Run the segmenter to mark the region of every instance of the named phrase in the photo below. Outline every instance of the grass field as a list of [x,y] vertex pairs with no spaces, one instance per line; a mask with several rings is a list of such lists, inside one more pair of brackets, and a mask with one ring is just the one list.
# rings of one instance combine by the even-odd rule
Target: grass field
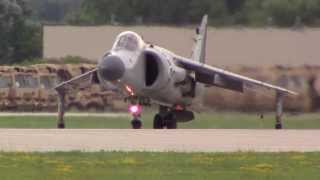
[[[258,114],[253,114],[230,112],[217,112],[213,113],[208,113],[196,114],[196,120],[188,123],[179,123],[177,127],[182,128],[220,128],[243,129],[263,129],[274,128],[274,123],[275,119],[274,114],[265,114],[262,120]],[[130,128],[130,117],[91,117],[86,116],[82,117],[66,117],[66,124],[67,128],[120,128],[118,129],[126,128]],[[0,128],[56,128],[56,117],[18,117],[12,116],[10,117],[0,117]],[[315,113],[313,114],[306,114],[294,115],[286,114],[284,117],[284,127],[288,129],[320,129],[320,114]],[[151,128],[152,126],[153,113],[147,111],[142,117],[144,125],[144,128]]]
[[275,153],[209,153],[194,153],[190,154],[178,153],[137,153],[104,152],[92,153],[70,152],[68,153],[0,153],[0,176],[1,180],[62,180],[66,179],[85,180],[92,179],[96,180],[103,179],[121,180],[144,179],[148,180],[167,179],[183,180],[190,179],[196,179],[239,180],[237,179],[254,180],[299,180],[303,179],[310,180],[320,180],[320,153],[283,153],[279,154]]

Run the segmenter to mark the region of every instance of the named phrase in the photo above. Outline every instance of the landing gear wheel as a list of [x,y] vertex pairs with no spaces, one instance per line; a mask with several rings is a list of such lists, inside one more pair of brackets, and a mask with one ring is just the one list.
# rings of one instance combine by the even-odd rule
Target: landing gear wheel
[[282,124],[281,123],[277,123],[275,126],[275,129],[280,130],[278,129],[283,129]]
[[177,129],[177,121],[173,113],[169,113],[166,118],[166,123],[167,129]]
[[65,129],[65,124],[63,123],[59,123],[57,127],[59,128],[57,129]]
[[160,114],[156,114],[154,118],[153,124],[153,128],[156,129],[163,129],[164,127],[164,121]]
[[141,120],[137,119],[133,119],[131,122],[132,128],[135,129],[141,129],[142,128],[142,124]]

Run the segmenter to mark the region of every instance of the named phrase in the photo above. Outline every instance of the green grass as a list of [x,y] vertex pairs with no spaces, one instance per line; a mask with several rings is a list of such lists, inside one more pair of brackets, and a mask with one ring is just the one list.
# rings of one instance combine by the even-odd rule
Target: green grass
[[[241,129],[270,129],[274,128],[274,123],[275,121],[274,114],[266,114],[262,120],[258,114],[251,114],[231,112],[217,112],[215,113],[208,113],[196,114],[196,120],[188,123],[179,123],[177,127],[182,128],[218,128]],[[130,128],[130,117],[107,118],[97,117],[66,117],[66,124],[67,128],[120,128],[118,129],[126,128]],[[0,128],[56,128],[56,117],[0,117]],[[285,115],[284,118],[284,127],[288,129],[320,129],[320,114],[314,113],[315,114]],[[154,113],[146,112],[142,118],[144,124],[144,128],[152,128],[152,121]]]
[[57,152],[55,153],[0,153],[0,176],[1,180],[58,180],[71,179],[80,180],[103,180],[107,179],[118,180],[130,180],[134,179],[145,180],[171,179],[178,180],[200,179],[235,180],[257,180],[299,180],[303,179],[310,180],[320,180],[320,153],[217,153],[151,153],[134,152],[130,153],[110,152],[87,153],[79,152]]

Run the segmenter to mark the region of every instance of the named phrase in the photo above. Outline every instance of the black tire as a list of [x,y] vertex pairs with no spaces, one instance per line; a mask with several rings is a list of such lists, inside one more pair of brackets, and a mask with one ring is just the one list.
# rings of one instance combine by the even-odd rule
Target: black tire
[[275,129],[279,130],[283,129],[283,127],[281,123],[277,123],[275,126]]
[[65,124],[63,123],[59,123],[57,126],[58,129],[65,129]]
[[142,124],[141,120],[137,119],[134,119],[131,121],[132,129],[141,129],[142,128]]
[[164,123],[162,122],[164,122],[162,117],[160,116],[162,115],[156,114],[154,118],[153,124],[153,128],[156,129],[163,129],[164,125]]
[[167,129],[177,129],[177,121],[173,113],[169,113],[166,118],[166,123]]

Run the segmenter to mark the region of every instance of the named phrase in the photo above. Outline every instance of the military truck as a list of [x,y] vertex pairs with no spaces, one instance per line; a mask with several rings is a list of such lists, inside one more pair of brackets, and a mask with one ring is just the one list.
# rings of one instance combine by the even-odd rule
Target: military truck
[[[53,88],[59,82],[68,80],[75,76],[86,72],[96,67],[95,66],[86,64],[70,65],[41,64],[26,67],[14,66],[0,66],[0,111],[57,111],[57,95]],[[260,80],[269,82],[289,88],[299,92],[299,96],[286,98],[285,103],[286,110],[297,111],[315,111],[320,109],[320,67],[298,67],[290,68],[277,66],[271,67],[264,67],[256,68],[239,66],[237,67],[230,67],[229,70]],[[205,104],[216,109],[231,110],[258,111],[271,111],[274,109],[275,95],[262,92],[249,89],[247,93],[241,94],[235,92],[222,90],[218,88],[212,88],[206,92]],[[126,106],[122,100],[123,98],[119,95],[110,91],[100,91],[100,87],[98,84],[78,92],[68,93],[66,100],[66,105],[69,110],[74,111],[94,111],[125,110]]]
[[37,77],[39,85],[37,89],[38,89],[39,95],[37,101],[37,110],[40,111],[56,111],[57,107],[57,96],[56,92],[53,88],[57,85],[58,81],[57,74],[56,75],[57,69],[58,68],[56,65],[44,64],[40,64],[32,67],[37,70]]
[[15,106],[16,105],[12,104],[15,94],[14,96],[13,86],[14,82],[12,74],[13,70],[11,67],[5,66],[1,66],[0,69],[0,109],[1,111],[5,111]]
[[[89,65],[62,65],[43,64],[26,67],[22,67],[16,66],[15,67],[5,66],[0,66],[0,111],[57,111],[57,95],[54,89],[58,82],[63,80],[72,78],[74,76],[85,72],[93,68]],[[112,97],[113,93],[108,91],[102,93],[98,85],[91,86],[92,87],[76,93],[68,95],[66,105],[68,109],[76,111],[102,111],[112,109],[113,98]]]
[[[66,96],[66,106],[69,111],[100,111],[113,110],[113,102],[114,98],[113,97],[114,93],[110,91],[101,91],[100,86],[97,84],[82,90],[78,92],[70,93]],[[62,65],[57,71],[57,75],[60,82],[68,80],[75,76],[82,74],[96,67],[94,65],[82,64],[77,65]]]
[[[300,94],[297,96],[289,96],[285,98],[284,105],[285,109],[292,112],[301,111],[314,111],[320,109],[320,87],[318,87],[320,80],[319,73],[320,75],[320,67],[311,66],[313,67],[306,66],[298,67],[286,67],[282,66],[262,67],[233,66],[233,67],[226,68],[230,70],[249,77],[281,86],[295,91]],[[263,90],[255,91],[256,86],[245,90],[247,91],[242,94],[235,92],[222,90],[219,88],[212,88],[207,91],[205,97],[205,104],[212,108],[224,110],[236,110],[260,112],[269,111],[273,111],[275,107],[275,96]]]
[[36,109],[37,104],[36,99],[37,101],[38,92],[36,88],[39,86],[36,76],[33,69],[28,69],[21,67],[1,67],[0,83],[1,84],[0,91],[1,100],[0,101],[2,111],[9,110],[17,111],[21,110],[25,110],[32,111]]

